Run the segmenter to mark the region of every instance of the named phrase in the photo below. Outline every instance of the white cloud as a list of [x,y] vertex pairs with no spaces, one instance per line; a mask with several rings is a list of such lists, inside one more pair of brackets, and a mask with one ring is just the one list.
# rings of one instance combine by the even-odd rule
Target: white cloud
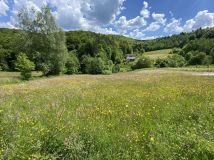
[[183,19],[178,19],[172,18],[171,22],[166,25],[164,29],[164,32],[172,33],[170,32],[174,33],[178,33],[183,31],[183,29],[181,25],[181,20]]
[[[110,22],[115,19],[118,14],[120,14],[121,10],[123,9],[122,5],[123,5],[124,0],[88,0],[87,6],[91,6],[89,7],[85,7],[85,9],[82,9],[87,19],[94,21],[97,23],[105,24]],[[85,0],[82,1],[85,3]],[[85,5],[83,4],[82,4],[83,6]]]
[[158,36],[146,36],[148,37],[143,37],[142,40],[150,40],[155,39],[160,37]]
[[121,16],[123,17],[120,17],[118,21],[115,22],[115,23],[120,31],[120,32],[125,33],[126,33],[128,29],[133,29],[140,28],[146,25],[147,23],[144,19],[143,17],[138,16],[132,19],[128,20],[127,20],[125,16]]
[[143,7],[140,13],[140,15],[144,18],[149,18],[150,14],[150,11],[148,10],[149,8],[148,9],[149,5],[148,2],[144,1],[143,3]]
[[152,13],[152,17],[155,21],[151,23],[150,24],[146,29],[143,30],[146,31],[156,31],[161,28],[161,26],[165,25],[166,21],[165,16],[165,14],[156,13]]
[[165,15],[166,14],[152,13],[152,17],[155,21],[150,24],[144,31],[155,31],[161,28],[162,25],[165,25],[166,22]]
[[193,19],[187,20],[184,26],[184,30],[187,31],[191,31],[197,29],[201,27],[201,28],[212,27],[214,26],[214,13],[209,13],[208,10],[206,10],[198,12],[196,16]]
[[6,0],[0,0],[0,16],[5,16],[7,11],[9,10],[9,7]]
[[159,23],[155,22],[153,22],[143,31],[155,31],[159,29],[161,28],[159,27],[161,27]]
[[166,23],[165,14],[153,13],[152,14],[152,18],[158,23],[164,25]]
[[111,23],[115,18],[116,16],[120,14],[120,13],[123,8],[123,4],[126,0],[101,0],[103,1],[97,0],[14,0],[13,10],[14,14],[15,15],[18,11],[24,7],[32,8],[33,7],[38,10],[43,6],[47,4],[54,8],[54,14],[59,25],[66,30],[77,29],[87,30],[92,27],[99,28],[96,26],[100,26]]
[[9,22],[0,22],[0,28],[15,28],[14,25],[13,25]]
[[141,39],[146,35],[138,29],[133,30],[132,32],[130,32],[128,36],[135,39]]

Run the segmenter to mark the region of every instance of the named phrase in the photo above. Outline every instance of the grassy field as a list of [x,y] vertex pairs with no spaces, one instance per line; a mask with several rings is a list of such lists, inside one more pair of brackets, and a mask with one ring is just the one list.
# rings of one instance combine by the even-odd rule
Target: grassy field
[[164,59],[162,58],[167,58],[167,57],[169,54],[171,50],[172,49],[165,49],[163,50],[159,50],[147,52],[144,53],[144,55],[149,57],[153,59],[161,58]]
[[[149,70],[141,70],[133,72],[108,75],[99,75],[95,76],[87,75],[65,76],[33,80],[29,82],[24,82],[20,81],[13,84],[2,83],[0,79],[0,112],[0,159],[14,159],[18,160],[27,159],[38,160],[53,159],[103,159],[129,159],[185,160],[192,159],[196,160],[209,159],[214,159],[214,76],[196,76],[189,71],[164,69],[157,70],[151,69]],[[0,73],[0,78],[4,74],[6,78],[8,73]]]

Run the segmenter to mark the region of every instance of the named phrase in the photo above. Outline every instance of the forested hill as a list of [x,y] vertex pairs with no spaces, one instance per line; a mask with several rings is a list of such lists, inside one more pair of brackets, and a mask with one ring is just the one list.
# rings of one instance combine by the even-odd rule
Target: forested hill
[[[206,29],[199,29],[193,32],[189,33],[182,33],[178,35],[174,35],[166,37],[154,39],[152,40],[137,40],[119,35],[107,35],[86,31],[70,31],[66,32],[66,34],[68,50],[71,50],[80,48],[82,43],[90,43],[94,45],[95,46],[101,45],[103,44],[111,46],[119,46],[122,50],[126,52],[125,48],[129,50],[129,49],[134,51],[132,52],[142,51],[143,48],[146,51],[150,51],[162,49],[172,48],[177,47],[181,48],[190,41],[199,39],[204,38],[202,39],[207,39],[214,38],[214,28],[210,28]],[[17,35],[20,31],[18,30],[12,29],[0,28],[0,47],[6,49],[12,49],[10,48],[14,45],[13,43]]]
[[[91,58],[99,57],[107,66],[112,63],[115,65],[118,64],[122,64],[125,60],[127,54],[133,54],[141,55],[146,51],[150,51],[162,49],[175,48],[181,48],[182,52],[175,54],[179,54],[186,58],[187,53],[191,51],[196,51],[203,52],[212,57],[211,51],[214,47],[214,28],[209,28],[205,29],[199,29],[193,32],[189,33],[183,33],[176,35],[156,39],[152,40],[137,40],[117,35],[106,35],[83,31],[69,31],[65,33],[67,41],[67,47],[69,52],[74,54],[78,60],[81,66],[80,68],[81,72],[88,72],[83,68],[87,67],[83,64]],[[19,40],[17,41],[20,30],[10,29],[0,29],[0,69],[7,70],[14,70],[14,63],[19,50],[17,50],[17,44]],[[30,56],[29,58],[34,62],[37,60]],[[194,57],[197,53],[191,53]],[[33,53],[26,53],[29,54],[35,54]],[[186,60],[188,61],[188,57]]]

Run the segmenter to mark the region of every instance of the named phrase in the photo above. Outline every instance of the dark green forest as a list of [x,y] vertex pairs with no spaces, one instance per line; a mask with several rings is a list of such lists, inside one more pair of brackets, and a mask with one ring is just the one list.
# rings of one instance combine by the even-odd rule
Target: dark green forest
[[[83,31],[71,31],[65,32],[67,48],[69,54],[67,60],[64,73],[71,74],[79,73],[102,74],[109,74],[113,72],[118,72],[128,66],[133,65],[134,61],[130,65],[126,60],[126,56],[129,54],[135,54],[140,57],[147,51],[152,51],[156,50],[174,48],[171,53],[177,55],[173,55],[168,59],[159,59],[155,62],[153,62],[156,67],[180,67],[186,65],[198,65],[203,64],[208,65],[214,63],[214,28],[208,28],[206,29],[199,29],[190,33],[180,33],[182,34],[151,40],[136,40],[122,36],[114,35],[106,35]],[[6,29],[2,28],[0,31],[0,70],[7,71],[17,71],[15,64],[18,56],[23,50],[24,45],[22,42],[23,31],[14,29]],[[40,70],[37,55],[40,53],[36,49],[27,54],[28,58],[35,63],[35,70]],[[183,63],[176,63],[181,61]],[[142,68],[140,66],[136,68]],[[130,67],[135,68],[137,67]]]

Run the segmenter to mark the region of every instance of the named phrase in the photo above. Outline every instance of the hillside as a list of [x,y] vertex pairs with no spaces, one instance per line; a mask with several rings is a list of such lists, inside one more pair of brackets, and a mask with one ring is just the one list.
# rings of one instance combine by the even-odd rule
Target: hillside
[[[184,57],[188,64],[192,65],[196,64],[204,64],[205,59],[207,59],[206,61],[210,63],[213,61],[211,51],[214,46],[214,28],[209,28],[205,29],[199,29],[193,32],[189,33],[182,33],[178,35],[174,35],[169,37],[165,37],[152,40],[136,40],[122,36],[114,35],[106,35],[83,31],[73,31],[65,32],[67,42],[67,48],[70,53],[72,61],[77,65],[76,71],[79,71],[83,73],[90,73],[94,72],[86,69],[87,65],[86,63],[93,60],[93,58],[99,58],[101,60],[95,59],[93,61],[100,61],[100,64],[104,64],[103,65],[104,70],[108,70],[114,66],[119,67],[125,63],[127,54],[137,54],[135,55],[140,56],[146,51],[148,55],[150,50],[151,51],[169,49],[175,48],[179,48],[182,50],[175,50],[172,53],[178,54]],[[0,29],[0,70],[15,70],[15,65],[14,63],[19,52],[26,52],[29,56],[30,60],[36,63],[36,69],[40,70],[39,69],[39,64],[37,64],[38,58],[38,52],[36,49],[31,51],[33,53],[28,53],[29,51],[24,48],[23,40],[19,40],[20,30],[8,29]],[[205,55],[194,58],[197,60],[191,60],[191,62],[188,62],[190,56],[186,53],[190,53],[192,57],[197,56],[201,51]],[[197,59],[201,59],[200,63]],[[190,52],[193,51],[194,53]]]

